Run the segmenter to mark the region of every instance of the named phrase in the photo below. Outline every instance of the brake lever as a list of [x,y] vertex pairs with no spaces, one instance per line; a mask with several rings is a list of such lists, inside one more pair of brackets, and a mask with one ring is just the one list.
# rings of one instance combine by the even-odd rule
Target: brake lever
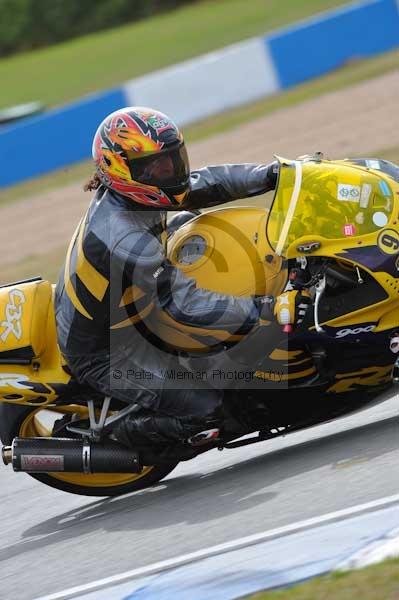
[[316,291],[315,295],[314,308],[314,320],[316,331],[319,333],[324,333],[324,329],[320,326],[318,314],[319,305],[321,298],[325,291],[326,285],[326,277],[324,274],[323,277],[319,280],[315,286],[315,291]]

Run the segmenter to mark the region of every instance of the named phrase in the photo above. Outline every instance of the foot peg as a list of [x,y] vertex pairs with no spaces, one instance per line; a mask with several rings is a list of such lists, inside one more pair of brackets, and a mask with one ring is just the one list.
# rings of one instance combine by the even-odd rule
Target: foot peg
[[215,429],[211,429],[200,432],[189,438],[187,441],[191,446],[196,447],[204,445],[216,440],[219,439],[220,430],[216,428]]

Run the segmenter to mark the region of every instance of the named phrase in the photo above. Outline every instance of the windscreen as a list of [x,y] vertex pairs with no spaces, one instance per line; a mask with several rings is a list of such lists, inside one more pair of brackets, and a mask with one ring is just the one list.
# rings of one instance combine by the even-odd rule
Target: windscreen
[[330,239],[342,239],[360,236],[376,231],[386,226],[391,216],[393,205],[393,190],[386,180],[366,170],[333,162],[294,161],[281,164],[279,180],[267,226],[267,233],[270,244],[279,256],[285,256],[288,246],[305,236],[310,240],[314,236]]

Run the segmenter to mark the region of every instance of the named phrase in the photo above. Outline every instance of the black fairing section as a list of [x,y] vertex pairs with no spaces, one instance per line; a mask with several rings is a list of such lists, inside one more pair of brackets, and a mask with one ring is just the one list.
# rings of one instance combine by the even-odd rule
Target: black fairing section
[[328,287],[320,305],[319,316],[319,320],[322,324],[325,321],[331,320],[341,315],[347,314],[365,307],[379,303],[386,299],[387,295],[385,291],[374,278],[362,270],[362,278],[364,283],[360,284],[356,284],[351,288],[340,288],[339,293],[335,293],[331,287]]

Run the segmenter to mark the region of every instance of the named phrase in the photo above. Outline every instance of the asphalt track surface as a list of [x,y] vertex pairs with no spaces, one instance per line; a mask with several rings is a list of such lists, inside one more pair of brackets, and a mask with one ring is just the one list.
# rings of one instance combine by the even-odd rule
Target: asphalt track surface
[[157,562],[257,533],[399,493],[398,459],[399,455],[399,396],[395,395],[384,403],[346,418],[275,440],[236,450],[212,451],[193,461],[181,465],[156,487],[115,499],[95,499],[70,495],[43,486],[26,475],[14,473],[9,467],[0,467],[0,600],[29,600]]

